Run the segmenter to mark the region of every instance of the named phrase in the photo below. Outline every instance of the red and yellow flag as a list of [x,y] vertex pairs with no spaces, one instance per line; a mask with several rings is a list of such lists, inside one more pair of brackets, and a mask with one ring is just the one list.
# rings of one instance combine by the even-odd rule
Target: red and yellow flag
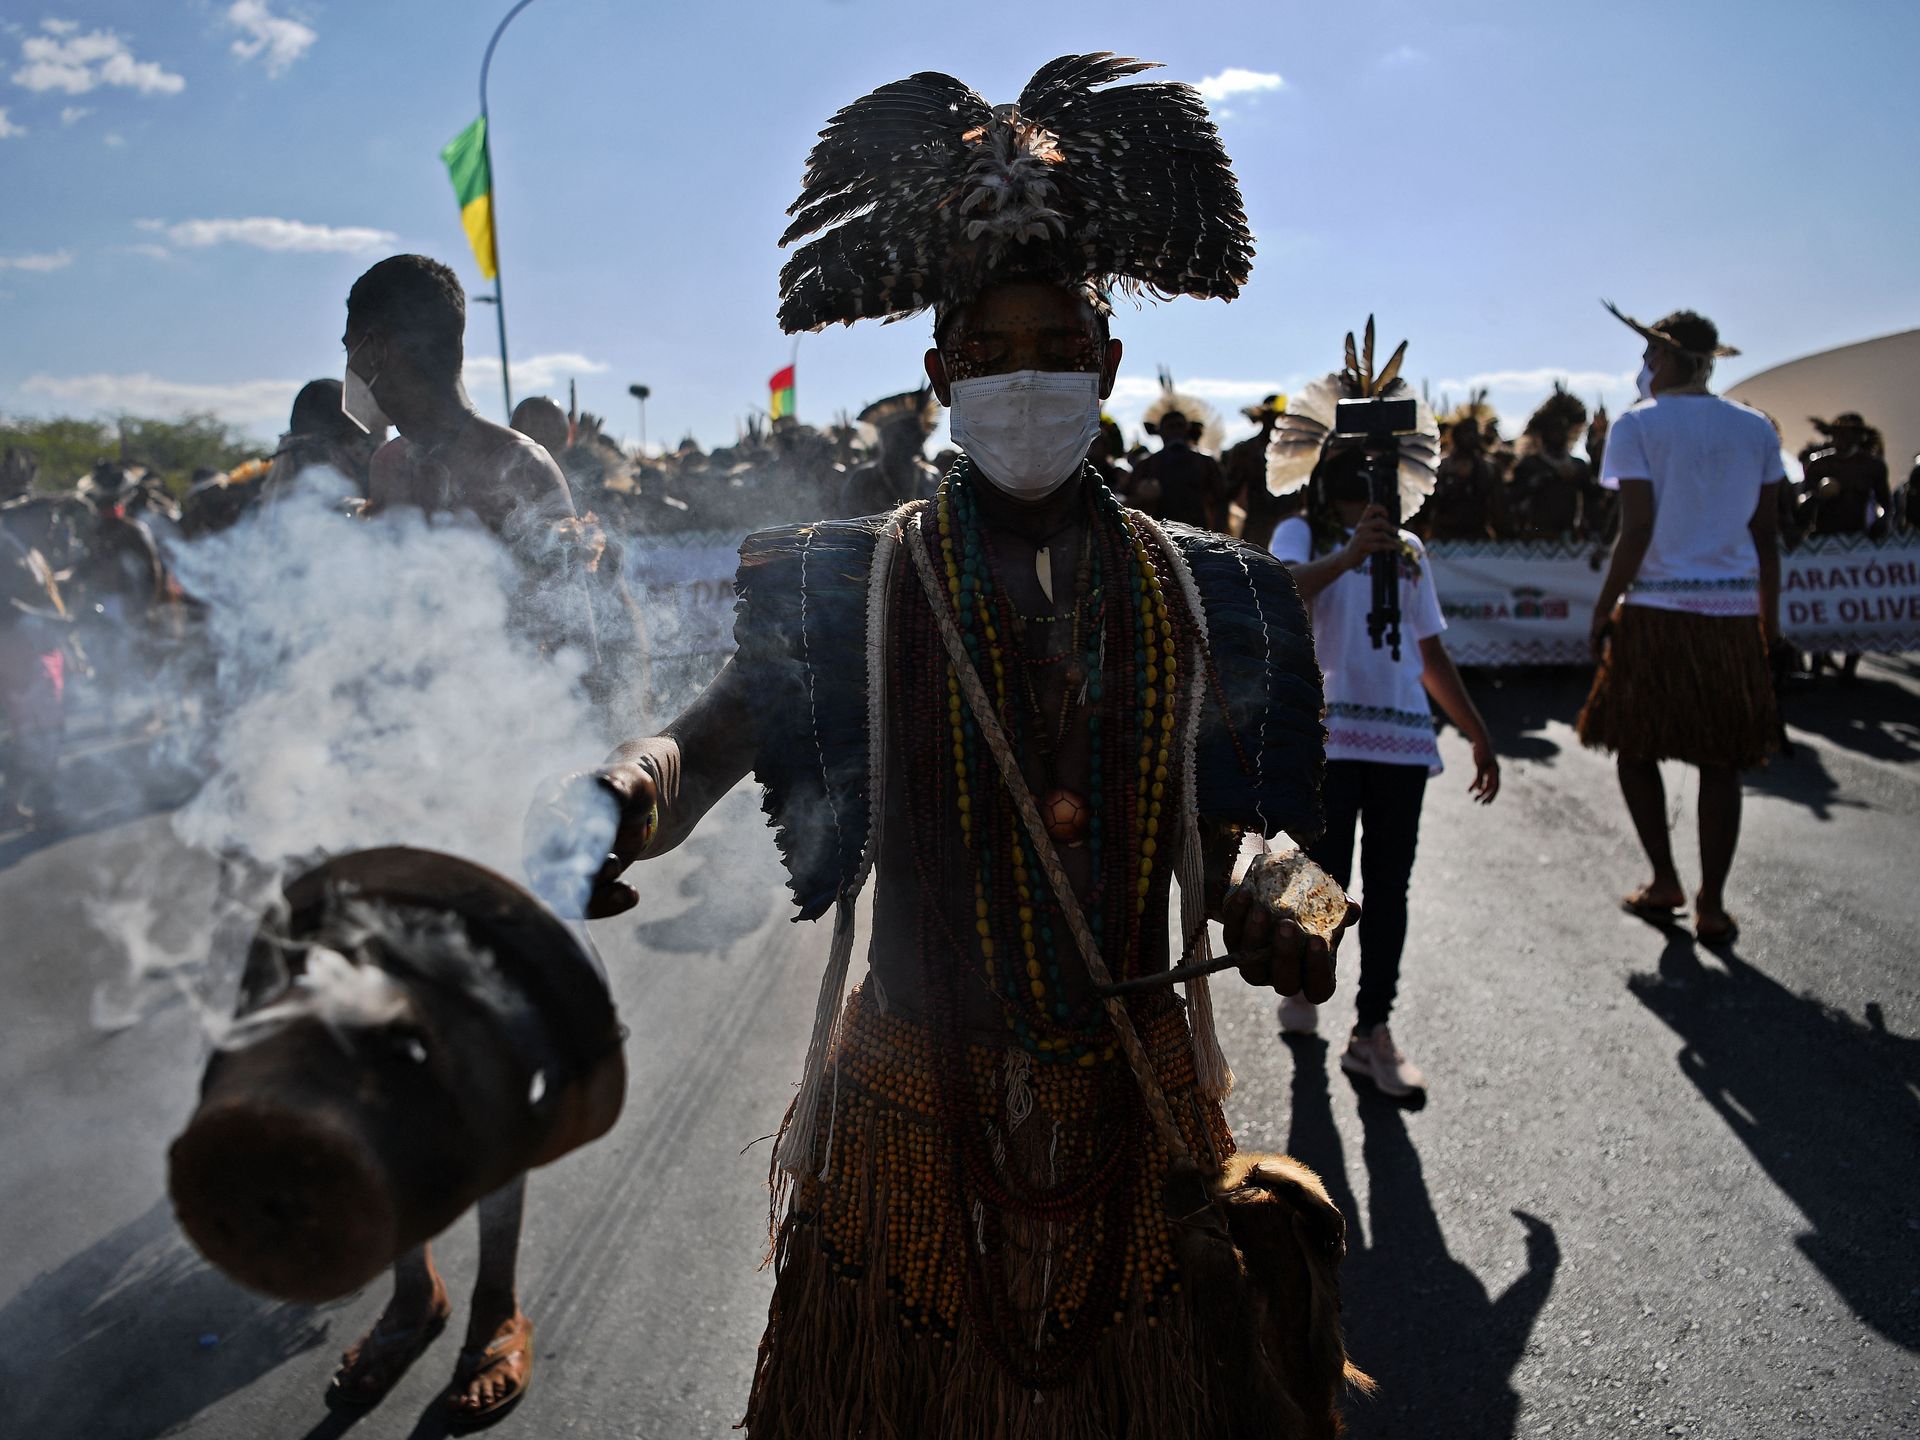
[[795,367],[790,365],[773,374],[768,383],[770,392],[769,413],[771,418],[775,420],[795,415]]
[[441,157],[448,170],[461,210],[463,225],[482,276],[488,279],[496,278],[497,268],[491,196],[490,160],[486,140],[486,121],[484,115],[473,122],[443,148]]

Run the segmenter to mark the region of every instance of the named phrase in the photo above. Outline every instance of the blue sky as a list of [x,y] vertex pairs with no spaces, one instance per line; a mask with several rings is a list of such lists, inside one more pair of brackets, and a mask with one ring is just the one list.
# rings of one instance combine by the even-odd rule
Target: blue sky
[[[1712,315],[1745,356],[1722,364],[1723,383],[1815,349],[1920,325],[1920,142],[1910,64],[1920,45],[1920,7],[1909,0],[1448,3],[1009,4],[976,0],[957,10],[879,0],[642,5],[614,0],[538,0],[509,30],[493,66],[495,169],[517,394],[567,391],[632,437],[631,381],[650,384],[649,439],[727,442],[791,349],[774,324],[777,238],[815,130],[844,101],[917,68],[947,69],[999,102],[1056,53],[1108,48],[1166,62],[1168,76],[1209,84],[1245,193],[1259,255],[1242,300],[1122,309],[1115,325],[1129,352],[1115,410],[1131,422],[1164,366],[1227,411],[1331,368],[1342,333],[1376,312],[1385,338],[1411,338],[1408,374],[1457,395],[1477,382],[1517,421],[1559,375],[1617,405],[1628,399],[1639,343],[1599,308],[1602,295],[1647,318],[1685,304]],[[382,254],[412,248],[443,257],[479,288],[437,150],[476,113],[478,59],[506,0],[53,0],[40,12],[9,4],[0,48],[0,412],[214,410],[270,438],[300,381],[340,371],[344,297],[353,277]],[[801,418],[819,421],[916,382],[926,326],[913,322],[804,337],[799,348]],[[500,407],[491,310],[472,307],[469,384],[484,411]]]

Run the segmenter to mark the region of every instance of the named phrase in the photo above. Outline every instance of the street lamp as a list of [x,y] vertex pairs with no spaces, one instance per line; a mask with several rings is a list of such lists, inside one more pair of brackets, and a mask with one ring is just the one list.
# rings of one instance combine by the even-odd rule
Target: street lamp
[[640,452],[644,456],[646,449],[646,425],[645,410],[646,402],[651,393],[650,387],[637,383],[629,385],[629,393],[638,401],[639,418]]
[[504,402],[507,416],[511,417],[513,405],[508,356],[498,234],[498,186],[492,165],[491,148],[492,131],[487,96],[487,81],[495,48],[508,25],[533,0],[518,0],[498,25],[486,47],[480,77],[480,103],[483,142],[486,156],[486,171],[492,190],[489,211],[494,263],[494,294],[490,299],[495,308],[501,357]]

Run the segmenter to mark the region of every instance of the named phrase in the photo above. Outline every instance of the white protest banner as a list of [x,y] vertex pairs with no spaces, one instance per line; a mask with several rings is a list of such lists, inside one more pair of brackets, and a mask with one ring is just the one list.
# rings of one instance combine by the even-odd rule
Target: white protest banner
[[624,575],[643,617],[649,654],[654,658],[730,654],[733,648],[734,580],[742,536],[735,532],[700,530],[634,537],[626,547]]
[[1536,665],[1581,664],[1590,662],[1589,626],[1604,574],[1606,551],[1554,542],[1435,542],[1427,549],[1446,625],[1445,644],[1457,663],[1475,665]]
[[[1588,628],[1607,565],[1607,549],[1598,546],[1524,542],[1437,542],[1428,548],[1434,579],[1448,626],[1447,647],[1459,663],[1487,665],[1589,664]],[[1920,649],[1920,535],[1908,534],[1877,543],[1861,537],[1821,537],[1803,542],[1781,560],[1781,624],[1786,639],[1802,649],[1894,653]]]
[[1781,624],[1786,637],[1804,650],[1893,653],[1920,650],[1920,534],[1909,533],[1880,543],[1853,536],[1820,537],[1806,541],[1782,559]]

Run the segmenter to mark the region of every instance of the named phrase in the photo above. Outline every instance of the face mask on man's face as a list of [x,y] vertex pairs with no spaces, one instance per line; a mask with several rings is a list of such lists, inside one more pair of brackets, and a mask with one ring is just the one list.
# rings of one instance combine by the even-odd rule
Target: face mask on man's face
[[1654,373],[1650,363],[1644,360],[1636,379],[1636,388],[1640,399],[1651,399],[1653,395],[1652,381],[1653,383]]
[[1026,370],[953,382],[950,425],[952,438],[993,485],[1015,498],[1032,501],[1049,496],[1078,470],[1099,430],[1100,375],[1083,371],[1058,372]]
[[349,353],[343,382],[342,413],[369,436],[384,431],[391,423],[375,397],[371,382],[361,377],[353,367],[353,358],[359,349],[358,345]]

